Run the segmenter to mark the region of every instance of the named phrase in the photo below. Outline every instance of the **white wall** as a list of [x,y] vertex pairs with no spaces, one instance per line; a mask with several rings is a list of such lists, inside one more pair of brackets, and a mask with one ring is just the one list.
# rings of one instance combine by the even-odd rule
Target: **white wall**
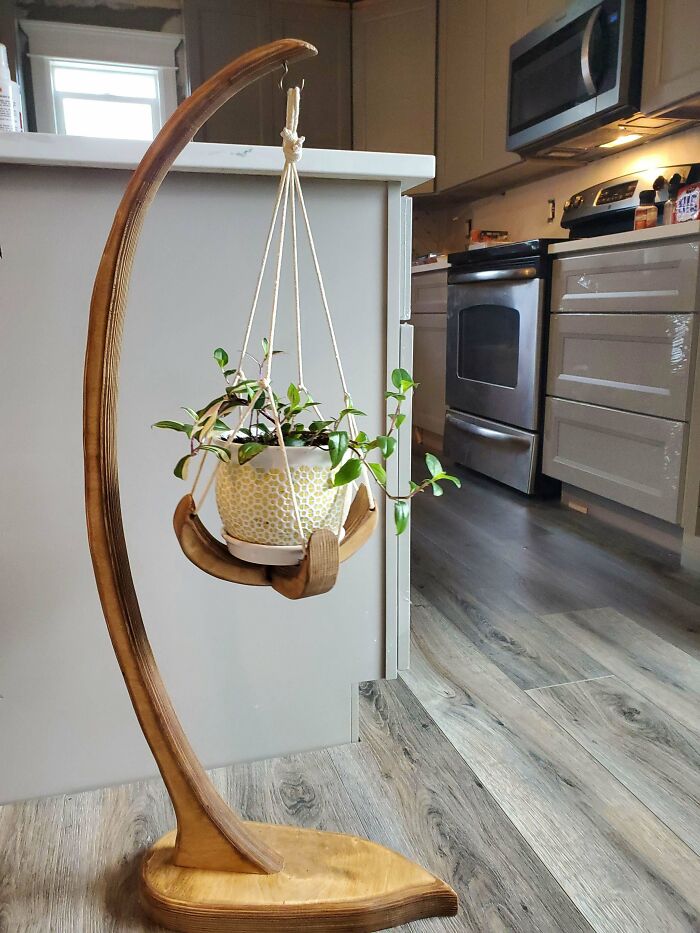
[[[355,683],[384,673],[385,551],[380,531],[344,568],[332,593],[294,604],[269,590],[225,584],[198,571],[181,554],[172,531],[172,512],[185,487],[170,472],[182,448],[178,436],[149,429],[154,420],[176,416],[180,405],[203,403],[220,385],[210,353],[215,346],[238,347],[257,272],[277,179],[177,173],[168,177],[147,219],[134,268],[122,363],[119,439],[121,486],[127,542],[143,615],[168,688],[194,746],[207,766],[350,741]],[[133,715],[102,617],[87,549],[83,503],[82,428],[82,370],[90,291],[105,238],[128,172],[4,165],[0,167],[2,261],[0,265],[0,393],[3,400],[3,479],[0,489],[3,531],[0,541],[0,802],[130,780],[154,774],[155,766]],[[386,354],[386,185],[311,179],[304,185],[349,383],[368,418],[368,430],[378,430],[383,422]],[[329,408],[341,400],[308,256],[302,256],[308,387]],[[291,324],[281,328],[278,347],[293,347]],[[205,519],[215,534],[219,526],[210,502]],[[291,320],[289,299],[279,312]]]
[[[638,170],[648,170],[650,184],[658,174],[657,167],[700,160],[700,128],[694,128],[600,160],[587,165],[471,202],[457,203],[435,211],[427,200],[414,207],[414,252],[447,252],[465,249],[465,220],[471,218],[474,229],[489,229],[508,230],[513,241],[537,237],[565,237],[569,235],[560,225],[564,201],[573,193],[604,180]],[[549,198],[556,199],[556,217],[553,223],[546,222]]]

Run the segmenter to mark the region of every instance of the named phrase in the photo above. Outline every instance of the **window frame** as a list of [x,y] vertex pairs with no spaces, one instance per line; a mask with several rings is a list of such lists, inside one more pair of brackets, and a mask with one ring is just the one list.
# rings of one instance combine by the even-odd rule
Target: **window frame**
[[155,134],[177,107],[177,68],[175,53],[185,39],[181,34],[29,20],[21,20],[19,24],[29,41],[28,57],[30,62],[37,132],[61,134],[62,120],[58,118],[52,79],[52,63],[77,63],[81,65],[130,65],[150,68],[156,70],[158,87],[158,113],[159,125],[154,127]]

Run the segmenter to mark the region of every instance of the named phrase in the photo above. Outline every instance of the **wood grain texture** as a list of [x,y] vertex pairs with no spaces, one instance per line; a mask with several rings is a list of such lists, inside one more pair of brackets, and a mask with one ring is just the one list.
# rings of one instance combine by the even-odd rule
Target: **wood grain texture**
[[451,888],[413,862],[375,843],[353,836],[312,829],[249,823],[250,831],[260,834],[269,847],[283,855],[285,865],[280,872],[269,875],[184,869],[174,864],[175,831],[162,839],[146,854],[142,868],[144,906],[152,919],[179,933],[276,933],[281,927],[289,933],[302,933],[306,930],[318,933],[370,933],[424,917],[456,914],[457,900]]
[[484,785],[449,742],[403,682],[364,684],[360,692],[360,746],[343,746],[329,751],[348,796],[359,814],[366,834],[408,856],[417,858],[450,883],[460,899],[460,913],[456,918],[425,921],[415,927],[416,933],[579,933],[592,930],[510,821]]
[[[421,917],[456,913],[457,901],[453,891],[441,881],[392,851],[355,837],[243,822],[217,793],[193,751],[176,716],[151,651],[131,575],[121,513],[116,448],[116,407],[119,385],[119,362],[131,267],[145,213],[176,157],[207,119],[240,90],[280,65],[316,54],[315,48],[299,40],[283,39],[241,56],[198,88],[169,119],[135,171],[118,208],[99,267],[92,296],[85,363],[83,428],[88,535],[96,580],[109,632],[141,727],[153,753],[175,809],[178,828],[147,850],[141,874],[141,900],[150,917],[181,933],[270,931],[282,922],[288,930],[320,929],[365,933]],[[304,559],[296,569],[269,572],[269,583],[279,592],[293,599],[325,592],[335,583],[339,564],[339,542],[329,529],[313,533]],[[175,514],[176,533],[195,525],[184,539],[205,555],[213,540],[196,518],[186,497]],[[359,540],[376,519],[365,495],[365,509],[354,508],[352,531]],[[237,560],[231,563],[233,580],[249,573]],[[210,558],[217,569],[223,561],[220,548]]]
[[531,698],[626,787],[696,853],[700,856],[700,736],[682,726],[644,697],[613,676],[600,679],[528,691]]
[[550,629],[567,637],[604,664],[610,671],[684,726],[700,735],[700,661],[612,609],[597,609],[571,613],[547,615],[541,619]]
[[[678,556],[629,534],[572,511],[551,500],[532,500],[458,467],[463,483],[461,491],[447,489],[442,498],[416,497],[412,509],[415,535],[414,559],[431,550],[460,573],[463,593],[480,608],[514,616],[530,613],[538,615],[611,606],[690,655],[700,658],[700,589],[696,576],[680,569]],[[417,475],[426,468],[416,464]]]
[[432,605],[454,624],[519,687],[526,689],[601,676],[610,673],[603,664],[586,654],[576,644],[541,624],[536,616],[510,613],[485,607],[472,596],[470,581],[455,562],[447,562],[431,548],[424,547],[418,535],[412,566],[412,577],[418,603]]
[[700,927],[700,861],[685,845],[605,769],[586,752],[436,610],[416,607],[413,614],[414,638],[411,672],[402,677],[591,925],[599,930],[689,932]]
[[119,385],[119,363],[131,268],[143,220],[150,205],[175,158],[211,114],[242,89],[285,63],[314,55],[314,48],[298,40],[281,40],[240,57],[200,86],[165,124],[133,174],[115,216],[96,277],[91,303],[85,363],[83,419],[86,504],[89,544],[101,602],[112,642],[140,723],[172,799],[178,822],[177,842],[173,856],[179,866],[269,874],[281,869],[281,858],[252,835],[215,792],[184,733],[167,694],[150,647],[131,573],[121,514],[116,443],[116,413]]

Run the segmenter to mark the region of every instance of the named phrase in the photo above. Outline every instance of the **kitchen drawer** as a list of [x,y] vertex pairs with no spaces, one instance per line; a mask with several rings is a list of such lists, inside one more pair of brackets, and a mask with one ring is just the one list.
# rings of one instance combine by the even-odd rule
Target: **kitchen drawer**
[[698,283],[699,263],[698,242],[687,242],[608,251],[593,252],[578,256],[559,258],[554,261],[551,307],[552,312],[576,312],[580,313],[603,312],[682,312],[691,313],[698,310]]
[[546,403],[543,473],[668,522],[679,523],[682,501],[681,477],[684,465],[687,427],[684,423],[549,397]]
[[412,314],[431,313],[437,313],[446,314],[447,306],[447,268],[430,272],[420,272],[412,274]]
[[686,420],[689,406],[689,373],[691,366],[695,319],[691,314],[556,314],[551,316],[547,389],[548,395],[677,420]]

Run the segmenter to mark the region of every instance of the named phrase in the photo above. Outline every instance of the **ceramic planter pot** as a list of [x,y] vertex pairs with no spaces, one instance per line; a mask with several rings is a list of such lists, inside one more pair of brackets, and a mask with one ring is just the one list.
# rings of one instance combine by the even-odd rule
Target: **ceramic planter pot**
[[[299,542],[290,489],[280,449],[276,447],[267,448],[243,466],[238,463],[238,445],[231,446],[231,461],[220,465],[216,480],[216,499],[227,542],[231,548],[230,538],[252,544],[295,549]],[[353,490],[352,486],[333,487],[331,467],[328,452],[318,448],[286,447],[305,540],[314,531],[324,527],[337,530],[345,519]]]

